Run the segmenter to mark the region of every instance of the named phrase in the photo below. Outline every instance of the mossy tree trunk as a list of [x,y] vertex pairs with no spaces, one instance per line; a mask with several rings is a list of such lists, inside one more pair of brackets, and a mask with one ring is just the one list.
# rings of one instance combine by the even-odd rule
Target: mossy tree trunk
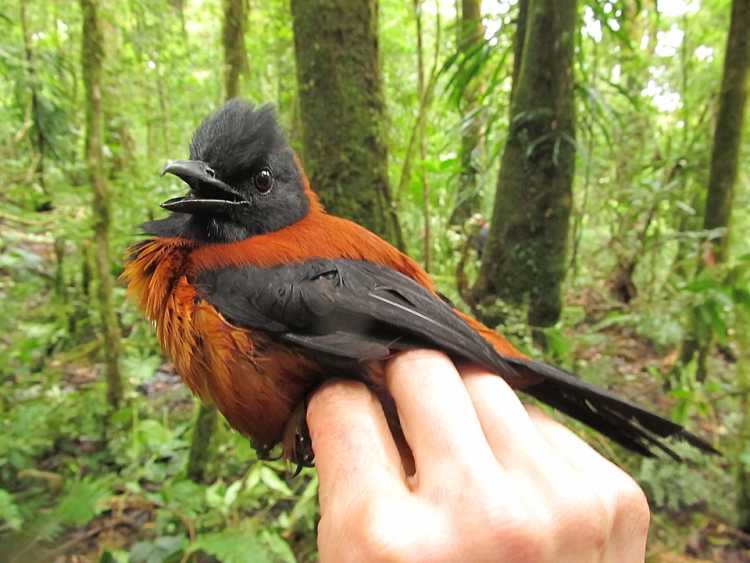
[[222,25],[222,39],[224,58],[224,87],[225,99],[230,99],[240,95],[240,77],[247,72],[249,66],[244,41],[247,18],[247,0],[223,0],[224,15]]
[[[240,95],[240,77],[247,72],[249,66],[244,41],[247,18],[247,0],[224,0],[223,7],[222,39],[224,58],[224,96],[226,100],[236,97]],[[201,403],[198,407],[193,428],[190,450],[186,472],[189,478],[195,481],[203,481],[205,477],[206,467],[210,458],[211,443],[218,419],[218,412],[214,406]]]
[[489,236],[477,281],[473,289],[474,302],[480,304],[479,314],[492,324],[502,322],[503,316],[482,308],[481,304],[497,298],[513,307],[527,305],[527,322],[533,327],[547,327],[557,322],[561,309],[561,288],[565,273],[565,254],[572,200],[572,185],[575,161],[575,121],[573,91],[573,56],[576,16],[576,0],[528,0],[524,34],[511,103],[511,124],[503,154]]
[[[468,218],[481,207],[481,194],[478,183],[478,152],[481,140],[481,116],[479,112],[478,101],[481,85],[474,83],[465,86],[459,108],[462,120],[460,149],[459,153],[460,171],[455,206],[449,221],[451,225],[463,225]],[[458,51],[465,57],[470,55],[484,39],[484,28],[481,17],[481,0],[462,0],[460,20],[457,29]]]
[[737,340],[739,352],[739,360],[737,364],[737,388],[739,392],[740,399],[738,412],[742,413],[738,436],[740,448],[736,456],[737,499],[738,519],[738,527],[744,531],[750,534],[750,466],[745,458],[747,454],[750,441],[750,335],[745,328],[750,325],[750,314],[742,310],[738,316],[737,329]]
[[440,15],[439,10],[436,15],[436,30],[434,59],[429,76],[426,80],[423,23],[423,0],[414,0],[413,5],[415,17],[417,41],[417,55],[418,97],[420,101],[417,118],[415,134],[419,142],[420,173],[422,188],[423,238],[422,260],[425,271],[430,272],[432,256],[431,200],[427,166],[427,148],[426,129],[429,109],[431,105],[432,97],[437,70],[441,30]]
[[191,443],[186,471],[188,477],[194,481],[199,482],[205,479],[206,468],[211,456],[211,443],[218,419],[218,412],[214,406],[201,403],[198,406],[191,437]]
[[748,86],[748,70],[750,66],[750,0],[733,0],[730,27],[727,43],[717,118],[711,159],[708,191],[704,219],[704,230],[724,228],[726,233],[712,241],[714,257],[717,262],[725,262],[727,254],[734,187],[736,182]]
[[[714,243],[714,250],[719,261],[726,260],[728,246],[733,194],[737,173],[750,74],[750,0],[733,0],[732,13],[725,60],[719,111],[713,150],[704,228],[727,227],[726,235]],[[750,338],[746,330],[750,316],[742,313],[738,332],[741,356],[738,368],[738,388],[744,392],[740,412],[744,412],[741,430],[746,444],[750,437]],[[737,464],[737,471],[739,528],[750,534],[750,467],[742,455],[748,453],[746,448],[740,455]]]
[[79,0],[83,17],[81,55],[82,73],[85,89],[86,127],[86,162],[89,181],[93,190],[92,209],[94,236],[94,261],[97,280],[97,295],[104,339],[105,372],[107,384],[107,400],[112,407],[117,407],[122,399],[123,387],[119,369],[120,331],[113,304],[113,287],[109,243],[110,211],[110,197],[103,168],[102,135],[102,90],[103,38],[97,16],[98,0]]
[[516,18],[516,31],[514,39],[514,53],[511,89],[511,113],[512,111],[512,102],[519,83],[519,78],[523,56],[523,52],[526,38],[526,24],[528,12],[529,0],[519,0],[518,5],[518,10]]
[[180,28],[183,40],[187,40],[187,34],[185,12],[185,8],[186,0],[170,0],[171,7],[177,15],[179,19],[180,23]]
[[42,121],[39,93],[39,81],[36,69],[36,61],[34,56],[26,9],[28,3],[21,1],[19,5],[19,17],[24,46],[24,51],[26,62],[26,70],[28,81],[27,85],[31,100],[31,109],[32,133],[31,142],[35,160],[35,179],[43,194],[43,201],[38,202],[36,206],[38,210],[46,211],[51,208],[51,198],[45,182],[45,161],[47,142]]
[[303,139],[303,159],[312,184],[330,211],[355,220],[403,248],[403,238],[391,196],[388,175],[388,154],[384,138],[385,108],[378,49],[378,0],[291,0]]
[[[705,252],[699,252],[698,271],[725,262],[727,258],[734,188],[736,182],[747,96],[750,65],[750,0],[732,0],[730,26],[727,39],[721,88],[713,144],[707,195],[703,223],[704,230],[723,229],[723,234],[711,240]],[[691,320],[690,336],[683,342],[681,353],[681,364],[688,364],[698,352],[697,378],[702,381],[706,375],[706,362],[711,344],[711,338],[698,339],[698,319],[694,316]]]

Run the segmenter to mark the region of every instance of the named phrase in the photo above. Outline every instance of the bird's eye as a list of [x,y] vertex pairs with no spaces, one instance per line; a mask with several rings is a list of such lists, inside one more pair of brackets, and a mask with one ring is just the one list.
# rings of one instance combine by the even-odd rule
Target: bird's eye
[[254,184],[256,188],[261,194],[265,194],[271,191],[274,181],[270,169],[264,168],[257,173],[254,178]]

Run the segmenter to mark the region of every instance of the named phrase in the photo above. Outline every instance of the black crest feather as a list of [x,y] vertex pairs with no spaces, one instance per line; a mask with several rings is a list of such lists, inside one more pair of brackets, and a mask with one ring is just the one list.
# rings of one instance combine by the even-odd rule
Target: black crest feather
[[190,147],[190,158],[210,163],[220,177],[230,180],[238,174],[247,171],[261,156],[285,148],[287,144],[283,133],[278,123],[274,106],[267,104],[257,107],[242,99],[234,98],[205,119],[195,132]]

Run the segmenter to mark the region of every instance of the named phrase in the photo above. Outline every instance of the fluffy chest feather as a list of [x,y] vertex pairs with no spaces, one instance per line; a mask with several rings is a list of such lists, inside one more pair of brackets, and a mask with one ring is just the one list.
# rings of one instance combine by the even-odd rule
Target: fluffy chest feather
[[136,246],[132,251],[123,276],[128,284],[128,291],[149,319],[155,323],[157,335],[162,348],[172,361],[178,373],[193,392],[216,405],[232,426],[250,437],[256,446],[264,447],[272,445],[281,439],[284,427],[294,409],[303,399],[319,375],[317,366],[292,348],[278,344],[266,335],[234,327],[221,316],[213,306],[199,296],[189,277],[191,245],[182,239],[153,239]]

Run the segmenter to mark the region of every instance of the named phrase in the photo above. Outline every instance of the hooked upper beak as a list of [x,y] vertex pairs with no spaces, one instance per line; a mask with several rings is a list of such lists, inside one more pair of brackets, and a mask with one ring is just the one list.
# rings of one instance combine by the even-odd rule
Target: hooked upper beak
[[175,160],[167,163],[162,171],[161,175],[172,174],[187,182],[192,192],[186,196],[173,198],[162,203],[161,207],[173,212],[188,213],[211,212],[216,213],[242,206],[249,206],[250,202],[231,186],[216,178],[214,170],[205,162],[196,160]]

